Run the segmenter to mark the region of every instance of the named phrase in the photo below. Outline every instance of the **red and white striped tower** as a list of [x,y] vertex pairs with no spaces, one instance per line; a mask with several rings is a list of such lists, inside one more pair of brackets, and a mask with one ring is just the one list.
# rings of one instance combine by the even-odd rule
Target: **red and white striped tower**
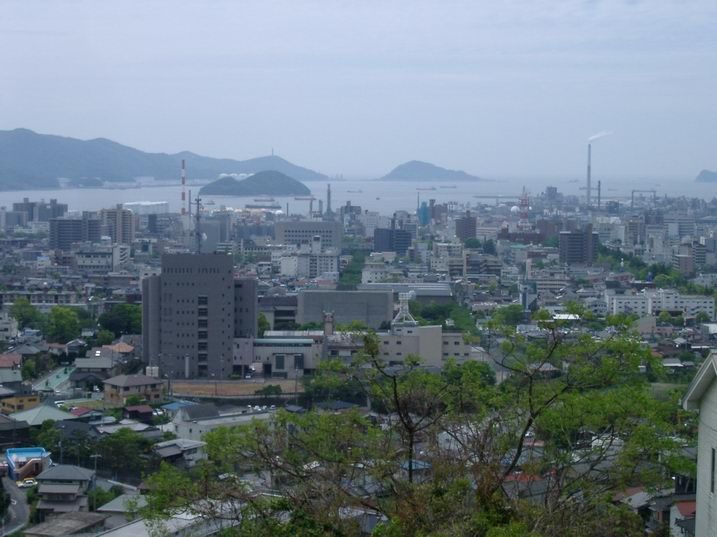
[[186,176],[185,161],[186,160],[182,159],[181,164],[181,183],[182,187],[181,198],[181,215],[186,215]]

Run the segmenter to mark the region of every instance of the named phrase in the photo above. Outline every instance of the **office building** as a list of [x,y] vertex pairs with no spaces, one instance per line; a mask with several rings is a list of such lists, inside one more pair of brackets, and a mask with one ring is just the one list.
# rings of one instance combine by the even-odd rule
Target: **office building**
[[476,238],[476,233],[477,221],[475,216],[471,216],[470,212],[467,210],[465,216],[455,219],[455,234],[458,239],[463,242],[470,238]]
[[561,263],[569,265],[578,264],[590,265],[596,260],[599,241],[597,232],[593,232],[592,224],[587,224],[582,230],[566,231],[561,231],[559,235],[559,258]]
[[101,238],[101,221],[91,213],[86,212],[79,218],[72,218],[64,217],[50,219],[49,243],[50,249],[61,250],[69,250],[73,244],[84,242],[99,242]]
[[329,248],[334,248],[338,251],[341,251],[343,236],[343,225],[341,222],[327,221],[314,221],[307,220],[303,221],[284,221],[275,223],[275,242],[279,244],[310,244],[315,236],[320,236],[322,247]]
[[23,198],[23,202],[13,203],[13,211],[27,213],[27,222],[48,222],[54,218],[59,218],[65,216],[68,210],[68,204],[57,203],[57,199],[51,199],[49,203],[43,201],[30,201],[29,198]]
[[412,237],[410,232],[402,229],[388,228],[376,228],[374,231],[374,251],[379,252],[395,252],[400,255],[405,255],[412,242]]
[[160,374],[175,378],[209,377],[219,379],[228,378],[232,373],[233,341],[235,337],[251,337],[256,335],[257,304],[256,299],[257,284],[255,280],[234,278],[232,257],[226,254],[171,254],[162,257],[162,274],[145,278],[142,283],[143,305],[143,359],[152,366],[159,366]]

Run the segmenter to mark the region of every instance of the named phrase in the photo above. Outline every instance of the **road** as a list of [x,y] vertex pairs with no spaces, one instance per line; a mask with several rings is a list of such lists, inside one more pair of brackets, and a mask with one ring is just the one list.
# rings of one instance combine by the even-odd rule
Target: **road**
[[26,491],[17,487],[14,481],[4,476],[2,480],[5,491],[9,494],[12,500],[11,504],[8,508],[8,515],[4,523],[0,532],[0,537],[4,537],[17,531],[27,524],[29,517],[29,509],[26,499]]
[[33,385],[33,390],[55,390],[60,389],[61,386],[68,381],[70,374],[74,371],[74,367],[70,366],[66,367],[59,367],[37,380]]

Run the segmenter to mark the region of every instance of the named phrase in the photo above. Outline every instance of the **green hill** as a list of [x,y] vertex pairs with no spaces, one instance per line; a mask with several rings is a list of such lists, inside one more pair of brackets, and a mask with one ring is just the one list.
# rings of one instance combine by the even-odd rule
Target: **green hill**
[[9,131],[0,131],[0,190],[14,189],[53,188],[58,186],[58,178],[67,178],[76,183],[90,182],[94,180],[109,181],[130,181],[139,176],[152,176],[158,180],[178,180],[182,158],[186,161],[189,179],[212,179],[223,173],[253,173],[269,170],[275,170],[303,181],[327,179],[323,174],[293,164],[277,156],[268,156],[246,160],[220,159],[202,156],[187,151],[174,154],[148,153],[102,138],[87,140],[36,133],[26,129],[17,129]]
[[311,191],[302,183],[277,171],[262,171],[242,180],[238,180],[231,177],[223,177],[201,188],[200,195],[244,196],[293,196],[310,195]]
[[452,170],[440,167],[430,163],[413,160],[400,165],[380,179],[385,180],[410,181],[479,181],[482,179],[460,170]]

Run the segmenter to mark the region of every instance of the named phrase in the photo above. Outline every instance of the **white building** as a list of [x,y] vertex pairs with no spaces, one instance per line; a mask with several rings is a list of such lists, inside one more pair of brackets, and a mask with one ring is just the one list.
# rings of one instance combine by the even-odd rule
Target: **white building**
[[696,499],[697,503],[695,535],[700,537],[714,535],[714,531],[717,526],[717,373],[717,353],[713,351],[704,362],[690,385],[682,403],[684,408],[688,410],[699,410],[700,414],[698,430],[697,469],[697,482]]
[[6,342],[11,339],[17,337],[18,333],[18,323],[7,311],[2,311],[0,314],[0,341]]
[[638,293],[630,294],[617,294],[609,289],[605,293],[605,299],[608,314],[633,313],[639,316],[655,315],[662,311],[679,312],[689,316],[693,316],[699,313],[706,313],[710,319],[714,319],[715,313],[715,305],[714,298],[710,296],[694,295],[682,295],[677,290],[667,289],[650,290],[646,289]]

